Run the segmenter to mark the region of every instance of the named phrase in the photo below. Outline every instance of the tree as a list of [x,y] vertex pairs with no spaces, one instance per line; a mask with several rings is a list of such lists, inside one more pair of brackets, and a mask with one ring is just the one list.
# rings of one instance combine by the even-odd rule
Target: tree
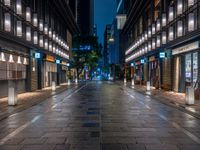
[[77,78],[79,78],[79,75],[83,72],[83,68],[84,69],[86,65],[88,69],[89,67],[90,76],[91,76],[93,71],[95,70],[98,65],[98,61],[101,56],[100,50],[100,46],[98,42],[98,38],[94,36],[90,36],[83,38],[79,36],[78,36],[73,39],[73,67],[76,68],[77,72]]

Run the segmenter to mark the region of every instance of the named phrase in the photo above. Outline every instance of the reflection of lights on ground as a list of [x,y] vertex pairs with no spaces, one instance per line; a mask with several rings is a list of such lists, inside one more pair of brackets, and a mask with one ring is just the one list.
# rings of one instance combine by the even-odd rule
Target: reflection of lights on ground
[[151,95],[151,92],[150,91],[146,91],[147,96],[148,95]]
[[186,109],[192,112],[196,112],[196,110],[195,109],[190,107],[186,107]]

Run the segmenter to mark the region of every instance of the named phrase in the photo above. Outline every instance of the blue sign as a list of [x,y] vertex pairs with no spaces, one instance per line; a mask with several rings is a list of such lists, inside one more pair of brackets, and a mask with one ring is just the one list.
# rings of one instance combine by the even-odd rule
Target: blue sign
[[134,65],[134,63],[131,63],[131,67],[135,66]]
[[144,64],[145,63],[144,59],[141,59],[141,64]]
[[160,52],[159,57],[161,58],[165,58],[166,57],[165,52]]
[[61,61],[57,59],[56,62],[58,64],[60,64]]
[[41,54],[39,53],[35,53],[35,58],[37,59],[41,58]]

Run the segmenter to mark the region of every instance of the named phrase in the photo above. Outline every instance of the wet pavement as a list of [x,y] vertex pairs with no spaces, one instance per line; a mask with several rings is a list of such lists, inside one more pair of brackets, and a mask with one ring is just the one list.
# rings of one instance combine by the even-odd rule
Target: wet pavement
[[154,100],[150,97],[137,92],[127,87],[110,82],[105,82],[97,81],[87,83],[76,88],[71,92],[64,92],[54,96],[45,101],[38,104],[19,113],[12,115],[8,118],[1,121],[0,124],[0,150],[162,150],[200,150],[200,120],[188,114]]

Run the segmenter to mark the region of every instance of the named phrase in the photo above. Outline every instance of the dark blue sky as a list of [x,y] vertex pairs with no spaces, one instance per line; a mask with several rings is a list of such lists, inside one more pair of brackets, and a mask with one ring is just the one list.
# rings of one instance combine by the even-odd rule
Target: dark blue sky
[[116,0],[94,0],[95,5],[94,14],[94,23],[97,24],[97,28],[99,39],[99,43],[100,41],[103,45],[103,37],[106,24],[108,24],[112,23],[114,16],[115,18],[116,8]]

